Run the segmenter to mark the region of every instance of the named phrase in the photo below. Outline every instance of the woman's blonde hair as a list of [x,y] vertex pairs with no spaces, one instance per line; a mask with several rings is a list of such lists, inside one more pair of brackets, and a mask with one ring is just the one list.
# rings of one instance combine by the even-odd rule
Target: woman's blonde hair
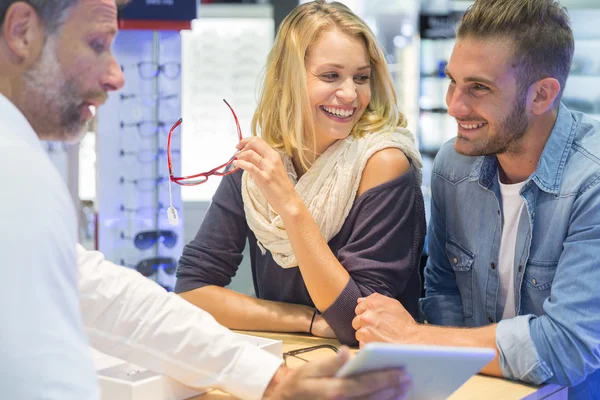
[[368,26],[346,6],[337,2],[328,3],[323,0],[317,0],[297,6],[282,22],[268,57],[263,85],[257,108],[252,119],[252,134],[261,136],[271,147],[282,150],[291,156],[297,153],[302,166],[306,171],[308,164],[306,152],[314,151],[315,143],[315,134],[314,125],[307,87],[307,76],[305,65],[307,53],[311,45],[315,43],[324,32],[336,30],[364,41],[369,55],[371,67],[371,99],[364,113],[351,132],[354,137],[360,137],[367,133],[385,130],[393,130],[399,126],[406,126],[405,117],[398,111],[395,89],[386,64],[384,54]]

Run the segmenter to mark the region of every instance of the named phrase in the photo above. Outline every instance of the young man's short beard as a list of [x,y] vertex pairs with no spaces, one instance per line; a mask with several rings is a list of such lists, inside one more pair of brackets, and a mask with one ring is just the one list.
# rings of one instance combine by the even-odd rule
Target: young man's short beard
[[520,141],[525,134],[528,128],[528,121],[526,113],[526,91],[523,93],[518,93],[516,100],[508,116],[500,122],[499,127],[492,137],[488,138],[484,143],[474,146],[468,151],[459,151],[459,153],[468,156],[481,156],[502,154],[505,153],[516,154],[520,153],[521,149]]

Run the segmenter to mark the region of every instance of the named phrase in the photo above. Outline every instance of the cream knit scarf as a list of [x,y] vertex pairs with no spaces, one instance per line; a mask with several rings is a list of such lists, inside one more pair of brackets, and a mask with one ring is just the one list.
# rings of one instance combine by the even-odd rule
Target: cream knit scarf
[[[403,151],[415,167],[420,186],[422,164],[420,156],[416,148],[413,136],[407,129],[398,128],[392,132],[382,132],[367,134],[363,138],[356,139],[351,136],[344,140],[337,141],[326,150],[303,176],[298,180],[291,158],[286,154],[281,154],[283,164],[296,190],[308,208],[324,238],[329,242],[340,230],[352,207],[366,162],[377,151],[390,147],[396,147]],[[259,248],[265,254],[268,249],[277,264],[284,268],[290,268],[298,265],[281,218],[270,206],[266,199],[248,173],[244,172],[242,178],[242,195],[247,223],[257,238]]]

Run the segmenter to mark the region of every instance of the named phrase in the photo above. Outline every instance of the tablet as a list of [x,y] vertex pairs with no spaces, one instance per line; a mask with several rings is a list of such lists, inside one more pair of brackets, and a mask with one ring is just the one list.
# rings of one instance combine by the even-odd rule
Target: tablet
[[379,343],[370,343],[365,346],[337,372],[336,376],[344,377],[376,370],[398,367],[404,367],[412,378],[413,388],[406,399],[419,400],[444,399],[448,397],[473,375],[477,373],[488,363],[494,359],[496,353],[494,349],[485,348],[454,347]]

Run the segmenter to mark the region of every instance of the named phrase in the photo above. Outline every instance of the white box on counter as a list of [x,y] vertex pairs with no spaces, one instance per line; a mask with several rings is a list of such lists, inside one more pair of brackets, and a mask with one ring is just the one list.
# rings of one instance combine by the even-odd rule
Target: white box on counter
[[[171,378],[167,377],[92,349],[92,354],[98,375],[102,400],[183,400],[204,393],[210,389],[202,390],[192,389]],[[257,346],[277,356],[282,358],[282,341],[269,339],[248,335],[235,333],[239,338]]]
[[236,333],[236,336],[243,340],[255,345],[272,354],[278,357],[282,358],[282,340],[276,340],[255,336],[238,333]]

